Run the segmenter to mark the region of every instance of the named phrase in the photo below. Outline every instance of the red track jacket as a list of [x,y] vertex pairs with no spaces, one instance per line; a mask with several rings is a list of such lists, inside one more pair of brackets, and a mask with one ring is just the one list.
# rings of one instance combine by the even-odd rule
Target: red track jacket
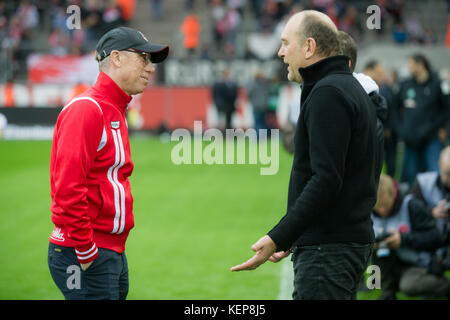
[[62,110],[58,118],[54,132],[50,163],[51,202],[52,220],[55,226],[49,241],[60,246],[74,247],[79,263],[87,263],[94,260],[98,254],[98,247],[110,249],[122,254],[125,249],[125,243],[130,230],[134,226],[133,201],[128,178],[133,171],[125,113],[126,108],[131,99],[115,82],[104,73],[100,73],[95,85],[80,95],[72,99]]

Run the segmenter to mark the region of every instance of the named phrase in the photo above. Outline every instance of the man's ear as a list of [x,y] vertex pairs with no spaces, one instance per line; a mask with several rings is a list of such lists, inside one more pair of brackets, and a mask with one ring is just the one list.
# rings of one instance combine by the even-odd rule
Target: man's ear
[[111,63],[116,67],[120,67],[122,62],[121,59],[122,58],[119,52],[115,50],[111,52],[110,57],[110,63]]
[[305,59],[309,59],[313,57],[315,53],[316,49],[316,43],[315,39],[311,38],[307,38],[304,48]]

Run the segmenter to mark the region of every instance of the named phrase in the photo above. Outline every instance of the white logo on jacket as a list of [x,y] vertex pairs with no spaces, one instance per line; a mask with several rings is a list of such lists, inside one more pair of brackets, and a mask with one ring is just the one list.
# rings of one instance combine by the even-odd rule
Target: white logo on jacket
[[65,233],[61,233],[61,229],[56,227],[55,227],[51,235],[51,238],[56,241],[60,241],[63,242],[65,241],[64,234]]
[[111,121],[111,128],[114,129],[119,129],[120,125],[120,121]]

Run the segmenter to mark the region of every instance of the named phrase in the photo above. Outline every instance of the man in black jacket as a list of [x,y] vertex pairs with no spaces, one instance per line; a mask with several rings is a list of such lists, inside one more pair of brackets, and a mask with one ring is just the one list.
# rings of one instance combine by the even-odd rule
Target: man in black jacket
[[305,10],[292,16],[286,25],[281,37],[282,45],[278,54],[288,66],[288,80],[298,82],[303,78],[303,86],[301,98],[301,111],[295,134],[294,157],[289,186],[287,213],[273,229],[251,247],[257,253],[246,262],[230,269],[234,271],[255,269],[269,259],[276,262],[289,254],[290,249],[296,249],[293,255],[295,278],[293,299],[356,299],[356,290],[371,255],[374,237],[370,215],[375,202],[382,161],[376,130],[377,121],[376,112],[369,97],[349,69],[347,56],[341,56],[336,27],[328,16],[316,11]]

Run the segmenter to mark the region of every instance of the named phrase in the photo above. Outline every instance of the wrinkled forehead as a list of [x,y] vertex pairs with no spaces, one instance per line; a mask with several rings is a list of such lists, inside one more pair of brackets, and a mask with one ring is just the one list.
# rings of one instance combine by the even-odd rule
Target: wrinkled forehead
[[298,21],[291,19],[290,19],[285,26],[282,32],[281,36],[281,40],[287,40],[292,42],[294,39],[298,39],[300,34],[300,27]]

